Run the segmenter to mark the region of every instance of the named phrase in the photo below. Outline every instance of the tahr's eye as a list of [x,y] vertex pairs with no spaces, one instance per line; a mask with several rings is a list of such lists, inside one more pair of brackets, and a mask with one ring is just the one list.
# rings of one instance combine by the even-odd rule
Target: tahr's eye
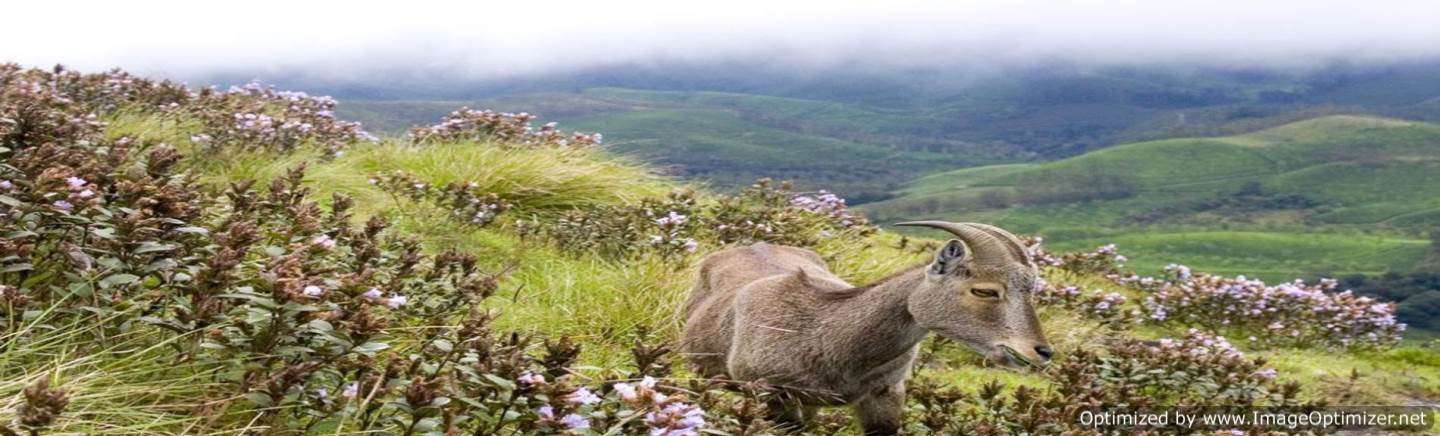
[[987,288],[972,288],[971,291],[972,294],[978,297],[985,298],[998,298],[999,294],[998,290]]

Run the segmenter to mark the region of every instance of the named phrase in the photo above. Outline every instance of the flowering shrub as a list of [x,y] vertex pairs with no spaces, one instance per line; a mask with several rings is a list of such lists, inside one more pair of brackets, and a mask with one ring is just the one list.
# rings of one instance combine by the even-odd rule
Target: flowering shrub
[[790,200],[791,205],[806,211],[827,216],[841,227],[849,227],[866,224],[864,218],[852,214],[846,209],[845,200],[834,194],[824,190],[819,190],[815,196],[801,195],[795,195]]
[[511,208],[512,204],[504,200],[496,193],[479,192],[477,183],[452,183],[442,187],[436,187],[402,170],[373,176],[369,182],[380,187],[393,195],[402,195],[416,201],[429,202],[442,208],[451,210],[452,217],[460,222],[477,227],[483,227],[495,221],[501,213]]
[[794,192],[791,182],[781,182],[777,188],[769,178],[761,178],[738,195],[721,197],[710,213],[711,220],[705,227],[713,230],[713,238],[722,244],[741,244],[757,242],[769,242],[785,245],[812,246],[824,239],[843,235],[856,236],[868,235],[875,230],[864,217],[848,212],[844,199],[823,191],[814,196]]
[[1114,244],[1107,244],[1089,252],[1069,252],[1061,255],[1058,262],[1055,266],[1072,275],[1090,274],[1099,275],[1105,275],[1120,274],[1128,258],[1119,254]]
[[1147,321],[1157,323],[1180,323],[1203,326],[1216,331],[1230,330],[1251,332],[1250,340],[1258,345],[1277,345],[1298,346],[1315,345],[1348,348],[1386,347],[1398,342],[1405,325],[1396,321],[1394,304],[1382,302],[1347,291],[1335,293],[1336,281],[1327,279],[1313,285],[1298,281],[1269,286],[1262,281],[1241,277],[1229,278],[1193,272],[1183,265],[1170,265],[1161,279],[1131,276],[1116,277],[1117,281],[1149,292],[1141,307]]
[[14,96],[3,100],[12,103],[42,103],[46,99],[58,99],[81,108],[88,114],[98,114],[128,107],[156,111],[174,108],[189,101],[193,93],[182,85],[168,81],[156,81],[138,77],[117,69],[99,73],[85,74],[70,70],[58,65],[50,70],[24,69],[14,63],[0,64],[0,87],[14,85],[31,93],[46,93],[50,96],[39,100],[32,97]]
[[94,74],[81,74],[57,66],[54,70],[22,69],[14,64],[0,64],[0,139],[4,143],[24,142],[36,146],[48,138],[31,137],[38,132],[48,132],[63,138],[80,139],[85,134],[96,134],[103,127],[98,117],[116,110],[127,109],[173,116],[186,115],[199,121],[200,129],[191,135],[191,141],[211,149],[227,147],[287,151],[309,144],[318,144],[332,156],[356,141],[377,141],[375,137],[362,130],[359,123],[338,120],[333,115],[335,100],[328,97],[311,96],[301,92],[280,91],[255,83],[220,92],[207,88],[196,93],[174,82],[148,80],[117,70]]
[[0,64],[0,147],[12,148],[70,141],[95,141],[103,126],[92,109],[63,93],[58,86],[56,75],[37,70],[21,70],[12,64]]
[[634,205],[606,206],[570,211],[551,222],[545,222],[538,218],[517,221],[517,232],[524,237],[541,237],[571,252],[595,253],[612,258],[626,257],[643,253],[652,253],[667,257],[680,256],[697,250],[700,245],[697,237],[704,224],[697,222],[702,209],[698,204],[693,189],[676,189],[662,199],[647,198]]
[[225,93],[206,88],[198,93],[193,104],[186,106],[189,112],[201,122],[203,130],[191,136],[192,141],[210,149],[228,148],[285,151],[293,150],[309,144],[319,145],[330,155],[337,155],[348,145],[360,141],[374,142],[379,140],[362,129],[360,123],[339,120],[334,117],[335,100],[325,96],[311,96],[302,92],[278,91],[268,86],[253,82],[244,86],[232,87]]
[[695,251],[706,242],[717,245],[769,242],[786,245],[811,246],[826,238],[864,235],[875,231],[864,218],[845,211],[843,199],[825,193],[819,198],[794,194],[787,183],[772,189],[769,179],[763,179],[737,196],[724,196],[712,203],[699,204],[692,189],[675,190],[663,200],[646,199],[635,205],[601,207],[572,211],[553,222],[543,222],[537,219],[517,222],[518,231],[524,236],[540,236],[568,249],[598,253],[610,257],[624,257],[653,252],[662,256],[678,256]]
[[567,135],[558,129],[555,122],[547,123],[537,129],[530,124],[536,117],[527,113],[508,113],[462,108],[441,119],[439,124],[412,128],[409,133],[413,142],[418,143],[437,141],[495,141],[503,146],[516,147],[570,147],[581,148],[599,146],[602,142],[603,137],[599,133],[591,134],[574,133]]
[[1122,329],[1134,323],[1140,312],[1126,307],[1127,298],[1123,295],[1115,292],[1102,292],[1087,293],[1074,285],[1057,286],[1046,282],[1035,294],[1035,302],[1043,306],[1056,305],[1077,312],[1086,317],[1099,320],[1101,324],[1114,329]]
[[1021,242],[1026,247],[1031,258],[1038,265],[1044,267],[1057,267],[1064,264],[1061,258],[1042,248],[1043,238],[1038,236],[1027,236],[1021,237]]
[[[224,194],[226,206],[205,214],[200,204],[213,201],[187,179],[171,172],[179,157],[172,148],[155,146],[140,155],[140,146],[122,141],[98,146],[45,144],[6,151],[0,231],[10,236],[0,243],[1,325],[8,336],[24,321],[89,319],[93,330],[75,334],[99,336],[136,328],[153,328],[156,342],[175,341],[174,349],[213,375],[217,387],[201,413],[218,417],[240,415],[253,425],[300,431],[344,421],[348,432],[390,429],[397,432],[576,432],[591,428],[690,435],[706,423],[703,410],[653,379],[613,388],[586,386],[569,373],[580,348],[566,339],[542,342],[528,335],[495,333],[488,327],[492,316],[478,305],[497,290],[503,273],[480,271],[475,256],[450,251],[427,257],[414,239],[389,235],[384,221],[374,217],[362,226],[351,226],[350,199],[338,195],[325,212],[310,198],[299,167],[259,192],[247,184],[235,184]],[[39,384],[27,392],[16,423],[25,431],[51,425],[67,406],[65,391]],[[667,367],[654,348],[637,348],[649,373]],[[393,332],[421,326],[425,333],[400,342]]]
[[[1084,410],[1130,410],[1157,407],[1172,407],[1179,411],[1200,409],[1241,411],[1251,407],[1306,409],[1320,405],[1299,400],[1300,386],[1295,383],[1279,383],[1275,369],[1267,368],[1264,359],[1247,359],[1223,338],[1192,330],[1181,339],[1164,339],[1153,342],[1127,340],[1110,344],[1100,353],[1081,349],[1052,364],[1046,374],[1055,383],[1047,390],[1020,386],[1007,396],[1003,386],[996,382],[984,385],[974,397],[955,388],[921,380],[914,384],[910,391],[917,405],[914,431],[950,434],[1093,434],[1097,429],[1080,423],[1078,416]],[[1169,433],[1179,428],[1151,428],[1147,430]]]

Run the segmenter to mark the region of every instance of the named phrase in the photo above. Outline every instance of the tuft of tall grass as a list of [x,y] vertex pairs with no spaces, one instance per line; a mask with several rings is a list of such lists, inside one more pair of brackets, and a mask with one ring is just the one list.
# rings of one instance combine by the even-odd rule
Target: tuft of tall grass
[[379,145],[356,147],[333,161],[312,167],[309,179],[314,185],[348,193],[369,190],[369,177],[378,173],[402,170],[434,185],[453,183],[475,183],[479,190],[498,194],[517,203],[517,210],[529,213],[542,213],[584,207],[634,202],[642,198],[663,195],[672,185],[642,166],[623,158],[596,151],[554,148],[515,149],[488,143],[443,143],[415,146],[389,141]]
[[[136,325],[131,331],[103,337],[90,334],[97,325],[113,325],[116,321],[101,319],[97,316],[68,318],[64,324],[54,324],[60,319],[49,316],[55,307],[35,310],[35,318],[0,337],[0,422],[11,422],[22,400],[21,392],[41,379],[48,379],[52,387],[65,391],[70,401],[61,418],[47,430],[57,432],[127,434],[174,434],[176,430],[200,424],[207,416],[195,412],[203,409],[221,385],[214,380],[213,364],[195,361],[178,361],[171,347],[186,338],[163,334],[148,326]],[[125,317],[133,314],[119,313],[111,317]]]

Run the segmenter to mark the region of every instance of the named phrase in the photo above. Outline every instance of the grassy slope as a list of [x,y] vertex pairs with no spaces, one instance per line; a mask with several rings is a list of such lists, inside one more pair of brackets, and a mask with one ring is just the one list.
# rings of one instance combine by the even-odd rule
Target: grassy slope
[[[657,261],[644,261],[619,264],[562,252],[516,239],[506,228],[473,230],[450,223],[443,212],[423,205],[389,201],[363,202],[357,216],[367,212],[390,214],[405,231],[422,236],[434,249],[452,248],[481,253],[492,262],[515,262],[519,267],[500,293],[518,297],[491,301],[502,312],[501,327],[572,335],[586,343],[584,358],[594,367],[626,363],[630,333],[641,327],[669,336],[676,334],[680,321],[675,315],[693,274],[690,268],[703,252],[678,266]],[[309,179],[318,192],[342,191],[363,199],[384,197],[360,180],[382,161],[381,169],[403,168],[413,173],[469,180],[530,179],[529,171],[553,171],[591,164],[595,158],[606,164],[615,163],[600,155],[571,160],[538,158],[551,152],[540,151],[536,156],[501,154],[504,160],[518,159],[530,164],[499,166],[484,159],[493,149],[468,145],[457,145],[428,149],[414,149],[385,146],[359,150],[333,162],[314,166]],[[1345,388],[1336,375],[1348,375],[1351,368],[1357,368],[1365,378],[1365,386],[1354,387],[1360,397],[1390,403],[1440,395],[1440,367],[1417,366],[1392,353],[1337,355],[1331,352],[1259,351],[1292,376],[1327,391]],[[844,279],[859,283],[875,280],[903,267],[924,261],[928,254],[896,249],[898,235],[886,233],[859,244],[835,244],[818,249]],[[977,380],[997,379],[1007,383],[1041,386],[1048,382],[1036,375],[989,367],[967,350],[952,346],[941,350],[939,365],[929,370],[932,375],[978,387]],[[577,203],[587,201],[616,202],[638,192],[659,192],[672,183],[642,176],[644,169],[629,166],[609,168],[608,177],[585,180],[595,191],[560,195]],[[1043,311],[1042,316],[1059,349],[1073,349],[1114,334],[1061,308]],[[1179,331],[1156,329],[1138,333],[1157,337],[1179,335]],[[1106,287],[1101,281],[1086,278],[1096,287]],[[285,165],[277,163],[271,171],[278,171]],[[567,185],[581,180],[555,181]]]
[[[624,364],[630,335],[640,326],[672,338],[679,324],[676,312],[691,279],[693,262],[713,246],[679,264],[648,261],[617,263],[600,260],[582,253],[567,253],[518,239],[504,226],[476,230],[455,225],[437,208],[390,197],[366,182],[377,171],[403,169],[436,182],[475,179],[490,189],[529,192],[544,199],[514,213],[546,214],[575,205],[619,203],[666,191],[677,183],[653,176],[646,168],[602,154],[572,154],[548,150],[507,152],[486,144],[451,144],[417,149],[388,143],[358,148],[331,162],[303,154],[280,156],[252,153],[210,156],[192,161],[198,174],[211,183],[272,177],[303,161],[310,165],[306,181],[322,198],[330,192],[343,192],[357,197],[356,219],[375,213],[387,216],[403,231],[420,236],[430,249],[452,248],[474,253],[492,266],[513,263],[517,268],[490,304],[502,312],[499,327],[575,336],[584,345],[583,363],[598,367]],[[124,338],[115,338],[114,349],[131,357],[101,361],[88,357],[68,356],[59,337],[55,348],[0,355],[0,366],[8,359],[37,359],[55,364],[36,369],[38,374],[55,369],[76,394],[71,406],[105,420],[75,426],[114,432],[173,432],[194,422],[165,411],[192,410],[187,393],[208,388],[201,379],[156,378],[155,374],[173,374],[162,345],[136,352]],[[1389,352],[1344,354],[1319,351],[1276,350],[1251,352],[1271,360],[1285,378],[1305,382],[1310,396],[1327,396],[1348,390],[1358,403],[1401,404],[1440,397],[1440,365],[1429,351],[1407,348]],[[929,254],[898,249],[898,235],[886,232],[860,243],[836,243],[818,248],[841,277],[856,283],[875,280],[905,266],[921,262]],[[1050,383],[1038,375],[987,367],[971,352],[949,345],[923,373],[974,389],[989,380],[1037,386]],[[1040,311],[1044,325],[1061,354],[1118,335],[1063,309],[1050,308]],[[114,133],[138,134],[182,144],[186,135],[145,120],[118,119]],[[1127,334],[1148,338],[1179,335],[1183,329],[1144,328]],[[9,397],[29,383],[27,379],[0,383],[0,396]],[[1092,288],[1114,287],[1097,278],[1080,277],[1079,284]],[[1361,373],[1361,383],[1351,386],[1344,378],[1353,369]],[[1078,279],[1051,277],[1053,281]]]
[[[1298,122],[1241,136],[1166,140],[1117,146],[1050,163],[969,168],[918,178],[899,191],[902,197],[862,207],[881,220],[940,218],[993,221],[1022,231],[1044,233],[1055,246],[1074,250],[1105,241],[1114,241],[1134,257],[1190,263],[1202,269],[1226,273],[1252,273],[1273,280],[1316,271],[1343,274],[1409,270],[1424,252],[1426,242],[1413,231],[1440,223],[1440,158],[1440,125],[1364,117],[1334,116]],[[1116,174],[1131,180],[1138,189],[1130,198],[994,208],[981,203],[979,196],[988,190],[1023,196],[1016,186],[1027,177],[1046,177],[1060,181],[1078,179],[1089,173]],[[1125,220],[1132,214],[1231,193],[1246,183],[1257,183],[1266,194],[1299,194],[1325,205],[1308,211],[1258,211],[1243,218],[1198,213],[1139,227]],[[1392,233],[1388,236],[1350,236],[1353,232],[1380,228]],[[1137,262],[1138,269],[1147,270],[1162,264],[1154,260]]]

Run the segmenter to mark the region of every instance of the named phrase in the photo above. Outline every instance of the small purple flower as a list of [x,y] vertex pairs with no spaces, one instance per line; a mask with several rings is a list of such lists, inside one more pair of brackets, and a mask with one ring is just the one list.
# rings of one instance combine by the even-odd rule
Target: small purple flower
[[546,405],[547,406],[542,406],[537,409],[537,415],[543,419],[548,420],[554,419],[553,407]]
[[58,209],[63,210],[71,210],[74,206],[70,202],[63,200],[59,200],[52,203],[52,206]]
[[622,400],[628,401],[632,401],[639,397],[634,386],[628,383],[618,383],[612,386]]
[[311,242],[315,245],[320,247],[325,250],[333,250],[336,246],[336,241],[327,235],[322,234],[314,238]]
[[1272,368],[1266,368],[1256,373],[1256,374],[1264,378],[1273,378],[1277,376],[1277,371]]
[[566,397],[566,400],[572,404],[583,405],[593,404],[602,400],[599,397],[588,389],[584,387],[580,387],[572,393]]
[[685,251],[690,252],[695,252],[698,247],[698,243],[695,239],[691,238],[687,238],[684,242],[682,246]]
[[94,196],[95,194],[92,190],[88,189],[86,189],[77,194],[79,197],[84,198],[90,198]]
[[397,295],[387,299],[385,304],[392,309],[397,309],[404,305],[408,302],[408,297],[401,295]]
[[547,383],[544,375],[536,374],[530,371],[524,371],[516,380],[523,385],[537,385]]
[[341,394],[344,398],[354,398],[358,395],[359,387],[358,383],[352,383],[345,386]]
[[368,300],[376,300],[380,299],[384,294],[377,288],[372,287],[361,295]]
[[318,298],[324,295],[324,289],[318,286],[313,285],[309,285],[304,287],[302,291],[303,295],[313,298]]
[[67,177],[66,182],[70,187],[75,188],[79,188],[85,186],[88,182],[80,177]]
[[8,190],[13,188],[13,186],[14,186],[12,182],[8,180],[0,180],[0,189]]
[[567,414],[558,421],[570,430],[577,430],[588,429],[590,426],[590,422],[583,417],[577,414]]
[[315,392],[318,397],[323,397],[321,398],[328,397],[329,393],[327,389],[323,388],[318,388]]
[[697,434],[697,429],[705,425],[703,410],[696,406],[682,403],[673,403],[656,412],[650,412],[645,417],[645,423],[651,427],[650,436],[668,436],[691,435]]
[[679,214],[673,211],[670,211],[667,216],[657,219],[656,222],[658,225],[665,226],[673,225],[677,226],[685,224],[687,222],[688,218],[684,215]]

